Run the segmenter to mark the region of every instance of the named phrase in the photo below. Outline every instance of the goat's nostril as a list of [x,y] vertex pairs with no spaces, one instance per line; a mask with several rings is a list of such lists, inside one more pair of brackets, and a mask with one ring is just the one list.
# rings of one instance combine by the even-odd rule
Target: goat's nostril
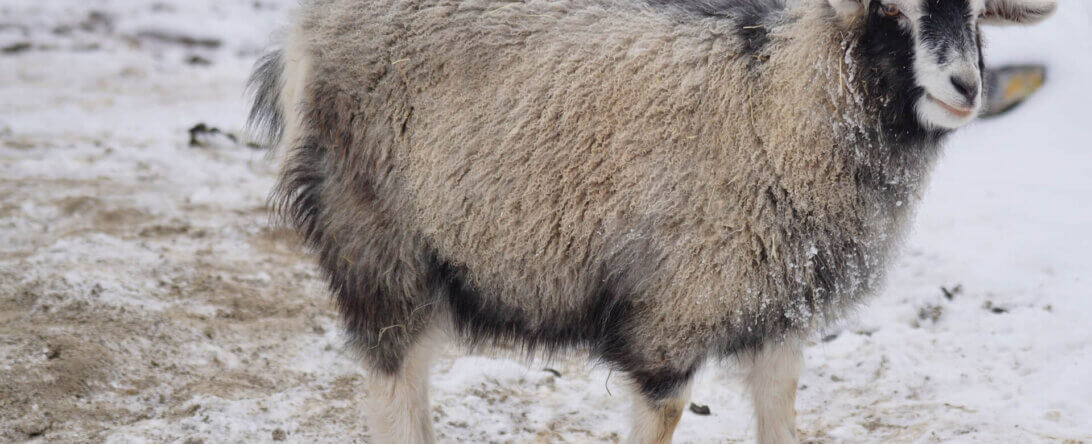
[[966,98],[969,104],[972,104],[976,101],[978,93],[978,81],[969,81],[953,76],[949,79],[956,91]]

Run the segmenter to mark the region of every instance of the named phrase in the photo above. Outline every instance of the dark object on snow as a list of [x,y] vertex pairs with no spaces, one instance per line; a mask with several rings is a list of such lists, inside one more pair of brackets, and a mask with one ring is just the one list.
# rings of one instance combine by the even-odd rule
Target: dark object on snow
[[1008,313],[1009,309],[999,306],[995,306],[992,301],[987,301],[983,304],[983,308],[995,314],[999,314]]
[[222,46],[222,42],[218,39],[209,37],[198,37],[161,30],[145,30],[137,33],[136,36],[141,39],[163,43],[180,45],[186,47],[192,47],[210,49],[216,49]]
[[945,298],[950,301],[954,299],[954,297],[962,292],[962,284],[958,284],[950,290],[942,285],[940,288]]
[[212,61],[206,58],[199,55],[191,55],[185,59],[185,62],[190,65],[199,66],[210,66],[212,63]]
[[711,414],[710,408],[706,405],[699,405],[695,403],[691,403],[689,407],[690,411],[698,415],[703,416],[707,416]]
[[20,53],[31,49],[32,47],[31,43],[27,42],[19,42],[0,48],[0,52],[7,54],[11,54]]
[[550,368],[544,368],[543,371],[553,374],[556,377],[561,377],[562,375],[558,370]]
[[[943,314],[943,306],[932,304],[927,304],[919,309],[918,318],[919,321],[930,321],[933,323],[937,323]],[[915,327],[919,326],[917,322],[915,322]]]
[[1041,88],[1045,81],[1046,71],[1045,65],[1010,65],[992,69],[987,69],[984,75],[985,86],[984,95],[984,109],[981,116],[987,118],[996,116],[1005,113],[1021,103]]
[[215,127],[210,127],[204,123],[199,123],[188,130],[190,137],[189,146],[203,148],[215,145],[215,139],[220,138],[226,138],[233,144],[237,143],[237,137],[230,133],[226,133]]

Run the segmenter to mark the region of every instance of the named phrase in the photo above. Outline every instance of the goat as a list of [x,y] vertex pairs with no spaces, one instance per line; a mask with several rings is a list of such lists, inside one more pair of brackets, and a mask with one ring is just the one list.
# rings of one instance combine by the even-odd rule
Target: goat
[[780,443],[796,441],[794,402],[804,340],[876,292],[946,135],[976,118],[982,103],[981,23],[1036,23],[1053,13],[1055,0],[433,0],[312,0],[305,2],[282,48],[261,60],[251,81],[257,93],[250,121],[288,150],[273,202],[318,257],[352,342],[368,367],[369,420],[375,440],[400,443],[434,441],[427,396],[428,366],[435,346],[452,337],[471,347],[516,347],[532,354],[579,348],[628,377],[638,397],[630,442],[668,442],[680,417],[695,370],[713,358],[738,357],[743,363],[758,417],[758,442]]

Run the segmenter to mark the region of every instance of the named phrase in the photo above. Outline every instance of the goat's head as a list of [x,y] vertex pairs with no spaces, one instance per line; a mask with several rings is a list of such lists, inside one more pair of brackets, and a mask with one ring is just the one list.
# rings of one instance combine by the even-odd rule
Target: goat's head
[[896,112],[912,112],[921,127],[930,130],[948,130],[958,128],[972,121],[982,108],[983,68],[979,24],[1034,24],[1048,17],[1056,8],[1056,0],[827,0],[845,26],[858,27],[860,38],[857,50],[876,78],[878,85],[892,101],[891,105],[903,107]]

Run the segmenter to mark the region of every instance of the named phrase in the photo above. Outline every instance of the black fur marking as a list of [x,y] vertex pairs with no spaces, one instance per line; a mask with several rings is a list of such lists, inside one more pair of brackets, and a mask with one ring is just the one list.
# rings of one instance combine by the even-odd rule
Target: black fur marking
[[968,51],[976,49],[975,34],[969,25],[971,18],[970,6],[966,0],[929,0],[924,2],[925,12],[921,20],[921,40],[937,56],[938,64],[943,65],[948,63],[948,58],[953,49],[957,54],[963,54]]
[[729,19],[736,25],[738,34],[743,42],[743,52],[748,55],[758,57],[761,52],[768,42],[768,28],[776,23],[785,7],[784,0],[648,0],[652,6],[663,7],[670,7],[700,17]]
[[302,145],[294,149],[292,158],[287,164],[274,193],[273,207],[283,220],[293,226],[302,237],[311,245],[317,247],[323,238],[319,218],[323,211],[322,192],[325,181],[324,165],[326,161],[326,156],[323,150],[313,143]]
[[248,92],[253,95],[253,103],[250,110],[247,125],[248,130],[267,146],[272,146],[279,142],[283,135],[284,127],[284,118],[278,104],[278,100],[282,86],[283,63],[280,51],[273,51],[260,58],[256,63],[254,70],[248,82]]
[[895,20],[884,16],[879,12],[880,2],[872,2],[854,54],[860,67],[865,89],[874,93],[864,95],[870,106],[879,117],[882,127],[881,138],[887,146],[904,147],[936,144],[948,131],[938,129],[928,129],[922,126],[917,117],[915,105],[925,92],[916,82],[914,68],[914,43],[912,35]]
[[[331,238],[326,220],[323,196],[328,172],[327,153],[313,136],[305,143],[295,148],[274,193],[276,212],[302,236],[309,247],[317,253],[318,261],[328,281],[328,288],[335,297],[344,326],[355,349],[362,352],[372,369],[393,375],[399,370],[409,344],[404,326],[400,321],[398,307],[388,306],[391,300],[359,264],[350,261],[342,250],[342,244]],[[384,338],[380,337],[381,326],[403,325],[383,332]]]
[[589,349],[595,357],[605,362],[614,369],[628,373],[638,385],[648,400],[657,401],[671,397],[691,378],[697,367],[696,363],[683,366],[683,371],[646,362],[638,356],[634,348],[640,339],[633,333],[636,310],[620,293],[620,287],[615,280],[606,279],[595,289],[588,305],[571,313],[548,320],[540,325],[530,325],[519,307],[503,306],[467,284],[465,269],[437,260],[431,278],[433,285],[442,288],[450,305],[456,329],[470,346],[489,345],[494,343],[519,344],[527,354],[541,352],[551,353],[568,348]]
[[465,269],[436,259],[431,279],[435,286],[443,289],[451,306],[456,328],[471,345],[480,345],[483,341],[506,342],[519,342],[530,353],[542,350],[550,352],[569,347],[590,347],[600,356],[610,362],[624,360],[628,346],[626,329],[631,318],[632,306],[622,301],[611,282],[604,282],[600,289],[595,289],[588,305],[565,319],[559,319],[536,326],[530,325],[519,307],[504,306],[497,304],[495,299],[486,297],[476,289],[467,284]]
[[404,309],[397,298],[393,297],[377,284],[377,280],[366,270],[347,261],[339,255],[339,248],[335,245],[329,245],[319,254],[320,262],[328,277],[330,290],[335,295],[345,330],[349,334],[353,347],[364,354],[367,362],[374,369],[390,375],[398,372],[414,338],[405,322]]
[[[751,327],[741,326],[730,326],[731,333],[721,352],[721,357],[730,357],[749,350],[759,350],[764,344],[779,338],[784,338],[787,333],[796,331],[790,319],[783,314],[790,312],[787,304],[781,304],[768,309],[765,316],[755,313],[749,314],[744,318],[752,320]],[[768,319],[771,315],[777,317],[774,319]]]
[[[361,233],[334,232],[332,228],[326,198],[338,191],[326,189],[335,186],[326,179],[334,160],[317,144],[304,144],[296,148],[277,190],[279,213],[292,224],[315,253],[327,279],[330,292],[334,295],[344,326],[354,350],[360,352],[373,370],[392,375],[400,370],[406,353],[416,341],[419,334],[427,328],[431,311],[424,301],[435,292],[424,286],[412,284],[420,280],[391,254],[365,250],[365,255],[353,248],[362,242],[358,239],[349,239],[351,234],[366,235]],[[412,294],[398,294],[411,287]],[[370,233],[382,237],[385,233]],[[370,258],[366,253],[377,253]]]
[[630,373],[630,376],[648,401],[654,402],[675,397],[681,388],[685,386],[692,378],[697,369],[697,365],[682,371],[666,370],[662,370],[650,372],[636,371]]
[[[779,295],[769,299],[770,304],[762,308],[753,308],[737,317],[744,323],[725,322],[725,327],[728,332],[726,341],[718,352],[721,358],[760,349],[767,343],[783,339],[795,332],[807,331],[807,325],[800,325],[797,319],[808,318],[793,316],[804,310],[811,314],[838,315],[829,311],[832,307],[832,299],[839,296],[852,298],[856,294],[870,293],[872,283],[867,280],[869,265],[864,246],[854,241],[824,242],[816,241],[792,260],[805,268],[802,275],[768,276],[775,281],[771,286],[790,289],[790,296]],[[820,234],[824,231],[821,227],[812,226],[803,231]],[[837,237],[818,235],[816,239],[833,239]]]

